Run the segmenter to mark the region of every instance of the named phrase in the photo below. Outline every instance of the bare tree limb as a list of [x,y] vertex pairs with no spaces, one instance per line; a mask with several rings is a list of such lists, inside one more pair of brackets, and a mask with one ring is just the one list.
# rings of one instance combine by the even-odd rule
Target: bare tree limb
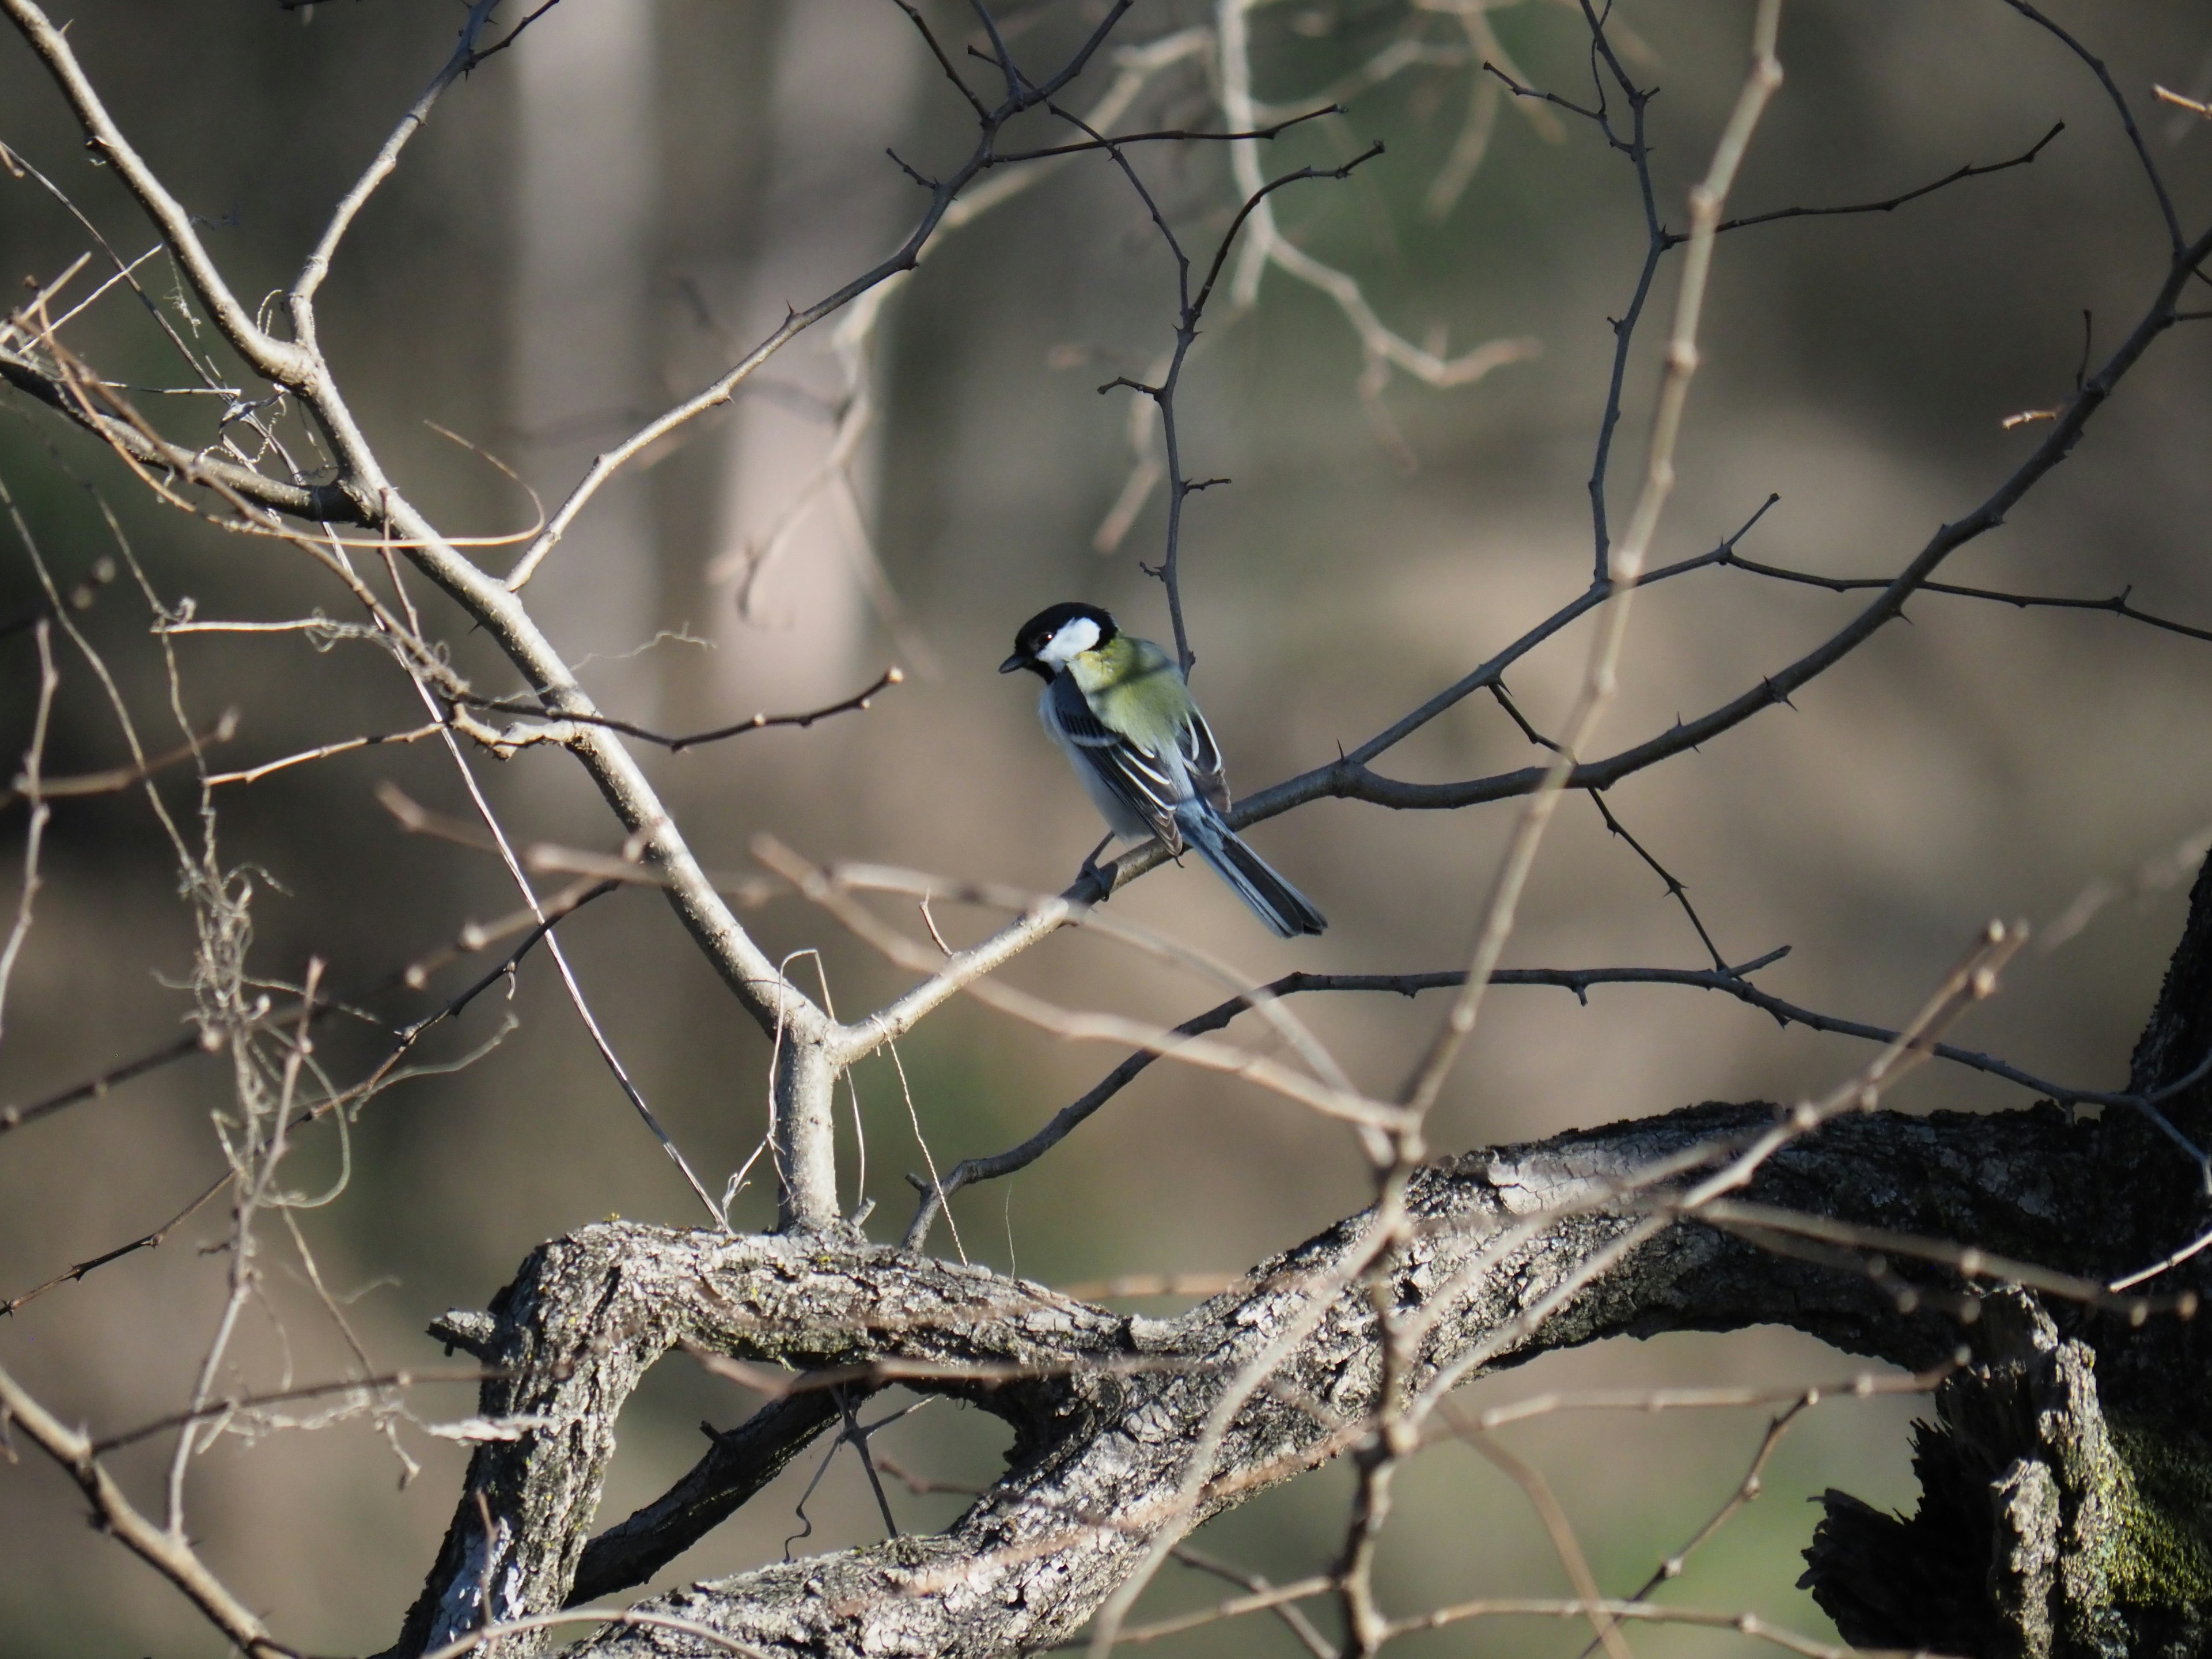
[[214,1576],[184,1538],[159,1528],[132,1505],[100,1461],[88,1437],[64,1425],[17,1383],[4,1370],[0,1370],[0,1422],[12,1422],[77,1482],[102,1526],[177,1587],[215,1626],[252,1659],[299,1659],[294,1650],[273,1640],[260,1620]]
[[[1248,1276],[1244,1286],[1166,1325],[1130,1323],[995,1276],[886,1250],[604,1226],[545,1248],[499,1302],[498,1361],[576,1368],[568,1380],[487,1383],[485,1413],[544,1413],[580,1431],[605,1422],[647,1357],[684,1331],[724,1352],[817,1369],[878,1355],[951,1361],[944,1385],[1017,1422],[1014,1468],[947,1534],[775,1567],[649,1603],[764,1648],[846,1655],[892,1638],[950,1656],[994,1654],[1071,1635],[1158,1525],[1191,1523],[1163,1504],[1182,1461],[1175,1431],[1131,1440],[1123,1424],[1195,1422],[1232,1374],[1365,1231],[1358,1217]],[[1619,1174],[1771,1125],[1771,1108],[1711,1107],[1449,1160],[1414,1179],[1408,1202],[1419,1224],[1401,1284],[1425,1301],[1487,1252],[1487,1265],[1439,1315],[1424,1371],[1517,1322],[1522,1300],[1565,1279],[1636,1224],[1612,1200],[1577,1210],[1576,1194],[1605,1193]],[[2048,1242],[2045,1206],[2093,1200],[2097,1131],[2046,1109],[1996,1115],[1850,1115],[1777,1152],[1744,1196],[1801,1212],[1989,1241],[1992,1249]],[[1674,1227],[1656,1235],[1553,1316],[1498,1352],[1493,1365],[1605,1335],[1771,1319],[1920,1370],[1948,1360],[1955,1341],[1942,1317],[1904,1311],[1863,1273],[1781,1258],[1709,1229]],[[1374,1309],[1351,1289],[1231,1429],[1231,1475],[1200,1495],[1201,1513],[1233,1503],[1351,1443],[1376,1382]],[[531,1516],[543,1558],[511,1560],[533,1607],[574,1559],[605,1462],[560,1428],[479,1450],[470,1480],[504,1516]],[[416,1618],[446,1590],[465,1601],[477,1578],[482,1538],[466,1496]],[[995,1388],[959,1382],[965,1365],[1012,1361]],[[587,1651],[645,1651],[611,1632]],[[1127,1360],[1175,1361],[1164,1370],[1127,1370]],[[1324,1419],[1298,1401],[1328,1400]],[[1085,1394],[1088,1366],[1106,1392]]]

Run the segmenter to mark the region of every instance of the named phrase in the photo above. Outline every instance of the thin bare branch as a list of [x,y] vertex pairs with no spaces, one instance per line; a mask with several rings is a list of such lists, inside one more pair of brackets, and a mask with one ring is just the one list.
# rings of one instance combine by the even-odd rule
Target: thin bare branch
[[105,161],[153,221],[226,340],[260,375],[303,391],[313,381],[317,367],[312,349],[301,343],[277,340],[264,331],[234,295],[205,248],[191,214],[173,198],[123,134],[77,61],[63,33],[32,0],[0,0],[0,7],[46,67],[88,135],[91,148]]
[[40,667],[31,738],[11,793],[29,800],[31,808],[15,915],[4,945],[0,947],[0,1016],[4,1016],[6,999],[13,972],[32,926],[35,899],[42,884],[40,860],[45,831],[51,815],[41,776],[50,720],[60,679],[52,656],[50,622],[41,618],[34,630]]
[[93,1455],[100,1455],[187,1424],[247,1413],[264,1406],[343,1394],[366,1394],[383,1390],[402,1390],[421,1385],[444,1383],[477,1383],[509,1375],[506,1370],[476,1369],[439,1371],[400,1370],[384,1375],[349,1378],[250,1395],[238,1395],[208,1402],[191,1412],[170,1414],[91,1443]]
[[125,1243],[82,1261],[0,1305],[0,1315],[13,1316],[23,1306],[61,1285],[76,1281],[100,1267],[139,1250],[158,1249],[175,1230],[233,1182],[235,1173],[228,1170],[160,1227]]
[[[1069,1011],[985,977],[1005,958],[993,959],[1010,934],[1038,937],[1072,919],[1073,906],[1056,897],[1036,907],[1023,921],[945,965],[937,980],[993,1007],[1063,1037],[1133,1044],[1190,1065],[1243,1078],[1331,1119],[1363,1127],[1389,1128],[1402,1116],[1395,1108],[1301,1073],[1264,1054],[1179,1035],[1176,1031],[1112,1013]],[[935,952],[879,922],[870,912],[840,891],[832,876],[765,836],[755,840],[754,854],[860,938],[902,967],[928,971],[941,961]],[[871,1049],[901,1032],[882,1029],[884,1017],[875,1016],[850,1028]]]
[[933,187],[930,204],[900,248],[888,258],[806,308],[788,313],[784,321],[730,370],[699,392],[671,408],[595,459],[589,471],[563,501],[544,531],[532,543],[505,580],[508,592],[519,592],[526,584],[581,511],[613,476],[660,439],[710,410],[725,404],[760,366],[801,332],[891,278],[912,269],[960,191],[988,166],[999,128],[1012,116],[1045,103],[1077,76],[1134,1],[1113,0],[1091,33],[1055,75],[1041,85],[1010,89],[1006,102],[983,118],[976,149],[963,166]]
[[1972,1246],[1929,1237],[1869,1227],[1741,1200],[1722,1200],[1705,1205],[1696,1212],[1698,1220],[1757,1241],[1771,1237],[1794,1237],[1876,1255],[1870,1271],[1887,1265],[1880,1259],[1893,1255],[1931,1262],[1954,1270],[1962,1279],[2018,1284],[2054,1297],[2113,1313],[2136,1326],[2156,1314],[2172,1314],[2185,1320],[2195,1316],[2200,1300],[2193,1290],[2163,1297],[2119,1295],[2099,1281],[2055,1271]]
[[2173,256],[2182,258],[2185,240],[2167,186],[2137,126],[2127,100],[2113,80],[2106,64],[2089,52],[2076,38],[2026,0],[2003,0],[2004,3],[2055,37],[2092,71],[2112,105],[2157,203]]
[[[807,729],[818,722],[844,713],[866,711],[882,690],[905,683],[904,672],[894,664],[864,690],[829,705],[800,713],[778,714],[758,713],[744,721],[683,735],[670,735],[610,716],[562,714],[554,725],[592,726],[622,733],[677,753],[776,726]],[[515,697],[495,698],[464,693],[454,700],[490,712],[542,715],[544,708]]]
[[476,40],[495,9],[499,0],[471,0],[453,52],[399,121],[368,166],[337,204],[315,246],[308,255],[286,296],[298,337],[311,350],[317,350],[313,300],[328,273],[338,245],[373,193],[396,168],[401,150],[427,121],[432,107],[449,84],[477,62]]
[[[1992,164],[1964,165],[1940,179],[1884,199],[1853,204],[1821,207],[1793,206],[1723,222],[1717,228],[1721,233],[1792,218],[1849,216],[1890,212],[1900,206],[1969,179],[1985,176],[2033,164],[2041,151],[2065,130],[2065,123],[2060,120],[2026,151],[2006,161]],[[1674,244],[1688,239],[1677,234],[1668,240]]]
[[27,1436],[76,1481],[107,1531],[182,1591],[210,1622],[252,1659],[298,1659],[294,1650],[273,1640],[260,1620],[211,1572],[184,1537],[157,1527],[133,1506],[99,1461],[88,1437],[64,1425],[0,1368],[0,1417],[21,1427]]
[[1654,416],[1644,487],[1622,539],[1611,551],[1608,574],[1613,589],[1592,643],[1584,682],[1565,724],[1561,747],[1531,793],[1486,901],[1468,977],[1448,1018],[1401,1091],[1401,1099],[1418,1118],[1427,1115],[1479,1016],[1481,999],[1514,925],[1518,901],[1553,812],[1617,688],[1616,674],[1633,595],[1674,480],[1674,456],[1691,380],[1698,364],[1699,326],[1719,216],[1759,118],[1783,77],[1774,50],[1779,20],[1779,0],[1761,0],[1753,27],[1752,65],[1704,178],[1691,191],[1692,233]]

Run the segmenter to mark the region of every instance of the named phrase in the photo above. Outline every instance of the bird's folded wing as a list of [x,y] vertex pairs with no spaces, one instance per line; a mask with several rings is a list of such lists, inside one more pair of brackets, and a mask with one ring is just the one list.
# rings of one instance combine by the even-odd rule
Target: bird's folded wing
[[1193,705],[1180,744],[1192,787],[1218,812],[1226,814],[1231,804],[1223,762],[1217,742],[1201,713]]
[[1072,675],[1062,672],[1054,683],[1044,705],[1059,735],[1090,765],[1107,788],[1146,824],[1171,851],[1180,851],[1182,839],[1173,816],[1179,796],[1174,772],[1159,760],[1105,726],[1097,716]]

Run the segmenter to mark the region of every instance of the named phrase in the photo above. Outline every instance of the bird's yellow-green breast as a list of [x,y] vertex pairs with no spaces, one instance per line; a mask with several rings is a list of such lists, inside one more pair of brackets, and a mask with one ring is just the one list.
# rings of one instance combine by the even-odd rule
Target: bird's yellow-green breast
[[1153,642],[1119,633],[1094,649],[1073,654],[1067,666],[1094,712],[1103,723],[1150,753],[1160,754],[1174,749],[1194,705],[1182,678],[1172,659]]

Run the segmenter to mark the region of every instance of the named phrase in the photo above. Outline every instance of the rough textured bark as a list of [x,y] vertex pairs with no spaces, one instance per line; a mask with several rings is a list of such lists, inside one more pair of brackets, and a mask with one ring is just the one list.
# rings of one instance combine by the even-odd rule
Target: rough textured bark
[[[1178,1532],[1358,1443],[1381,1376],[1375,1304],[1364,1285],[1343,1290],[1237,1416],[1194,1504],[1177,1504],[1192,1438],[1241,1369],[1275,1341],[1363,1234],[1364,1214],[1256,1268],[1238,1287],[1171,1322],[1107,1313],[1038,1286],[868,1243],[848,1233],[738,1239],[610,1223],[541,1248],[495,1304],[483,1351],[517,1372],[484,1388],[484,1414],[514,1419],[518,1437],[478,1449],[443,1549],[393,1654],[415,1655],[481,1620],[487,1584],[497,1619],[560,1607],[586,1578],[605,1591],[649,1573],[759,1485],[765,1460],[787,1456],[832,1413],[786,1400],[743,1431],[742,1450],[702,1462],[671,1495],[587,1544],[622,1404],[647,1367],[678,1341],[809,1370],[884,1360],[1013,1364],[1035,1375],[902,1379],[963,1395],[1015,1425],[1007,1472],[948,1530],[702,1583],[642,1604],[776,1654],[984,1656],[1036,1650],[1077,1632],[1163,1530]],[[1924,1499],[1910,1522],[1831,1492],[1805,1580],[1849,1637],[1900,1646],[2005,1656],[2197,1652],[2212,1623],[2212,1455],[2205,1455],[2198,1328],[2171,1318],[2136,1325],[2004,1291],[1972,1329],[1978,1363],[1947,1382],[1917,1444]],[[1540,1322],[1526,1312],[1630,1234],[1644,1213],[1618,1183],[1656,1160],[1772,1123],[1771,1106],[1714,1104],[1443,1161],[1412,1184],[1418,1236],[1389,1276],[1396,1306],[1436,1316],[1413,1382],[1474,1354],[1486,1370],[1608,1336],[1784,1323],[1856,1353],[1921,1368],[1954,1352],[1961,1327],[1850,1265],[1777,1255],[1692,1220],[1645,1239]],[[2132,1111],[2076,1121],[2048,1103],[1992,1115],[1869,1114],[1840,1119],[1782,1149],[1742,1194],[1752,1200],[2106,1276],[2155,1260],[2196,1230],[2204,1205],[2198,1174]],[[2185,934],[2135,1061],[2139,1089],[2188,1075],[2212,1042],[2212,879],[2200,878]],[[680,1631],[611,1626],[576,1649],[593,1655],[713,1652]],[[2209,1115],[2201,1085],[2167,1102],[2168,1115],[2200,1138]],[[536,1632],[498,1644],[508,1655],[548,1644]],[[2203,1283],[2192,1261],[2165,1289]]]
[[463,1496],[437,1562],[392,1652],[422,1652],[478,1626],[486,1615],[501,1620],[562,1607],[586,1559],[586,1535],[602,1492],[621,1407],[647,1370],[680,1342],[814,1370],[890,1356],[959,1366],[993,1362],[1060,1371],[998,1386],[949,1382],[948,1392],[987,1394],[989,1405],[1033,1439],[1045,1437],[1098,1385],[1065,1373],[1069,1359],[1107,1358],[1125,1346],[1121,1319],[983,1270],[909,1257],[830,1236],[745,1237],[608,1223],[540,1247],[491,1306],[492,1324],[471,1346],[513,1375],[483,1386],[481,1415],[516,1437],[486,1441],[472,1456]]
[[[568,1601],[612,1447],[615,1415],[647,1365],[682,1338],[731,1354],[819,1368],[875,1358],[1015,1361],[1047,1374],[1000,1383],[942,1382],[1016,1425],[1008,1474],[945,1534],[769,1569],[653,1603],[760,1645],[819,1652],[997,1654],[1058,1640],[1080,1626],[1163,1527],[1187,1528],[1348,1444],[1373,1404],[1379,1369],[1372,1303],[1363,1290],[1346,1291],[1234,1424],[1213,1480],[1188,1514],[1171,1504],[1192,1435],[1239,1368],[1271,1343],[1364,1227],[1358,1216],[1255,1271],[1245,1285],[1170,1322],[1113,1315],[1024,1284],[842,1238],[726,1238],[609,1223],[542,1248],[494,1306],[498,1333],[485,1350],[519,1375],[484,1387],[483,1413],[520,1419],[520,1438],[480,1448],[439,1561],[395,1652],[416,1653],[476,1624],[489,1582],[497,1619],[552,1608]],[[1609,1335],[1780,1322],[1907,1365],[1939,1360],[1957,1340],[1944,1319],[1907,1312],[1863,1275],[1768,1255],[1729,1235],[1694,1224],[1664,1231],[1532,1333],[1514,1329],[1524,1310],[1637,1224],[1612,1184],[1659,1157],[1772,1121],[1771,1107],[1712,1106],[1440,1164],[1416,1178],[1412,1201],[1423,1231],[1394,1277],[1400,1306],[1418,1306],[1481,1256],[1422,1358],[1425,1373],[1495,1340],[1498,1364]],[[2074,1200],[2063,1172],[2087,1178],[2093,1133],[2044,1110],[2012,1118],[1868,1116],[1847,1121],[1782,1154],[1752,1189],[1753,1197],[1886,1225],[1966,1233],[2002,1249],[2032,1239],[2050,1205]],[[628,1631],[606,1638],[611,1647],[684,1640],[673,1633]],[[477,1492],[496,1518],[489,1565]]]
[[[1828,1492],[1803,1583],[1854,1643],[1929,1647],[1997,1659],[2086,1659],[2089,1656],[2202,1654],[2212,1643],[2212,1456],[2202,1322],[2156,1320],[2142,1328],[2061,1306],[2045,1310],[2015,1296],[1993,1300],[1989,1361],[1945,1382],[1936,1399],[1936,1421],[1920,1425],[1914,1459],[1923,1492],[1912,1517],[1881,1516],[1843,1492]],[[2047,1213],[2036,1255],[2096,1277],[2112,1275],[2161,1258],[2212,1221],[2202,1174],[2136,1112],[2114,1109],[2091,1127],[2089,1190]],[[2190,1078],[2212,1050],[2212,866],[2199,873],[2184,933],[2132,1060],[2129,1090],[2142,1094]],[[2212,1122],[2211,1094],[2202,1081],[2163,1103],[2166,1115],[2201,1146]],[[2162,1279],[2161,1288],[2205,1290],[2209,1283],[2201,1257]]]
[[767,1407],[734,1430],[721,1431],[702,1423],[712,1448],[668,1492],[588,1541],[567,1603],[579,1606],[645,1581],[730,1516],[775,1477],[802,1449],[841,1414],[836,1395],[827,1389],[792,1395]]
[[2200,1445],[2109,1421],[2100,1401],[2094,1352],[2083,1341],[2061,1339],[2052,1319],[2022,1294],[2011,1290],[1987,1303],[1989,1360],[1949,1377],[1936,1392],[1936,1421],[1917,1425],[1914,1462],[1923,1492],[1913,1516],[1885,1516],[1844,1493],[1828,1492],[1803,1581],[1848,1640],[1873,1646],[1922,1646],[1997,1659],[2141,1656],[2174,1659],[2203,1653],[2212,1633],[2212,1555],[2205,1543],[2212,1512],[2212,1467]]

